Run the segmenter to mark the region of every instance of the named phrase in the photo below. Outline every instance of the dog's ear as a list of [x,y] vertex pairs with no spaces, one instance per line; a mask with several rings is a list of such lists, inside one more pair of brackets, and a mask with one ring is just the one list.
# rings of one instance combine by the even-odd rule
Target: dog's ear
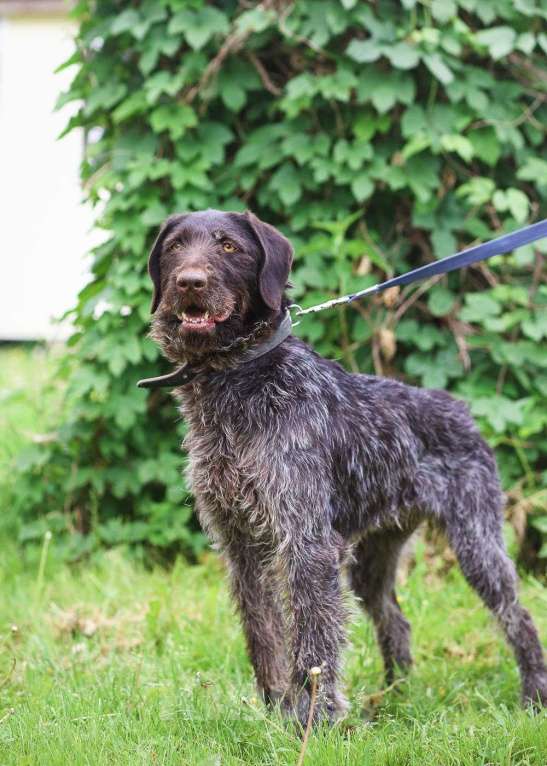
[[245,215],[263,251],[264,260],[258,278],[260,295],[267,306],[276,311],[280,310],[283,293],[287,285],[288,276],[291,268],[293,256],[293,248],[288,239],[272,226],[260,220],[248,210]]
[[153,283],[153,295],[151,307],[151,313],[155,312],[161,299],[161,278],[160,261],[162,248],[164,240],[167,235],[173,228],[178,223],[184,218],[184,215],[178,214],[168,217],[161,227],[150,253],[148,263],[148,271]]

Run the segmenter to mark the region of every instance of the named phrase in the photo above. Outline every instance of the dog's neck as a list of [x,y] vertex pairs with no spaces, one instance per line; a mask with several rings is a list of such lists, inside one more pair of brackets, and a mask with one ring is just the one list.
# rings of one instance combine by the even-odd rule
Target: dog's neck
[[282,314],[268,320],[260,319],[253,324],[245,335],[238,336],[225,345],[205,352],[187,347],[184,358],[184,362],[190,365],[197,371],[220,371],[238,366],[242,356],[263,344],[276,333],[277,329],[283,320]]
[[236,369],[249,362],[264,356],[278,346],[291,334],[292,323],[290,313],[286,310],[269,322],[263,321],[256,323],[248,335],[236,339],[226,346],[206,355],[188,354],[184,365],[173,372],[166,375],[139,381],[137,385],[144,388],[175,387],[187,384],[197,377],[212,373]]

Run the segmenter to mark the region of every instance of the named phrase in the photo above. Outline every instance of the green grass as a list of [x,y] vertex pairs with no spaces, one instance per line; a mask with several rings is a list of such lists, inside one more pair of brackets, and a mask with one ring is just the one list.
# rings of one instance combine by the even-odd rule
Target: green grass
[[[147,571],[119,551],[99,555],[93,562],[73,568],[54,560],[46,563],[41,589],[37,551],[25,556],[9,546],[1,565],[2,601],[0,608],[0,764],[296,764],[300,742],[275,715],[267,715],[254,696],[252,676],[239,626],[230,606],[221,568],[213,554],[202,565],[191,567],[181,562],[172,570]],[[381,665],[370,625],[356,613],[350,629],[352,647],[347,650],[345,680],[352,706],[350,718],[330,731],[322,730],[310,738],[307,764],[543,764],[547,763],[547,719],[544,714],[534,717],[518,708],[519,684],[514,661],[486,613],[455,569],[443,580],[427,570],[426,559],[420,551],[417,565],[401,589],[402,603],[413,624],[416,666],[407,680],[362,715],[363,700],[382,686]],[[523,583],[523,597],[545,633],[547,626],[544,592],[536,581]]]
[[[180,560],[172,570],[148,570],[122,550],[100,553],[90,561],[71,566],[56,559],[53,545],[45,558],[36,547],[17,548],[12,540],[0,539],[0,764],[22,766],[178,764],[185,765],[296,764],[301,741],[277,716],[267,714],[255,697],[252,675],[238,622],[229,603],[223,569],[212,553],[192,568]],[[547,763],[547,715],[534,716],[518,708],[519,684],[515,662],[487,613],[455,568],[442,579],[437,572],[440,562],[427,556],[419,543],[416,565],[400,589],[401,603],[412,623],[415,666],[407,681],[372,702],[370,696],[382,688],[382,668],[371,627],[356,610],[350,626],[351,644],[346,653],[344,681],[351,703],[350,716],[331,730],[322,729],[311,736],[305,763],[316,766],[359,764],[458,766],[470,764],[528,764],[543,766]],[[11,456],[44,421],[37,388],[31,388],[47,361],[17,351],[9,353],[12,372],[6,376],[5,352],[0,353],[0,391],[12,390],[0,421],[0,453]],[[531,610],[544,637],[547,633],[547,600],[543,586],[531,578],[522,584],[522,600]]]
[[[10,509],[10,496],[13,486],[15,466],[19,452],[33,440],[47,438],[47,428],[56,421],[61,399],[62,384],[51,380],[51,373],[55,366],[58,350],[47,349],[39,345],[0,345],[0,531],[11,524]],[[52,383],[46,388],[46,382]]]
[[20,345],[0,345],[0,471],[0,480],[5,479],[6,466],[16,457],[17,453],[40,429],[45,427],[51,415],[50,409],[56,406],[58,398],[53,391],[44,392],[44,386],[55,363],[56,352],[47,349],[39,345],[34,346]]

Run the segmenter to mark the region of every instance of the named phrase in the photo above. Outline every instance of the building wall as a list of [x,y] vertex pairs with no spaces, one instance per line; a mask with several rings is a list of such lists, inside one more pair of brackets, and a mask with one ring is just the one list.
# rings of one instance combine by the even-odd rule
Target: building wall
[[83,205],[78,173],[82,152],[83,134],[77,131],[60,140],[55,140],[69,119],[71,105],[54,114],[53,108],[59,93],[67,87],[74,73],[72,68],[55,75],[53,70],[72,54],[74,25],[60,13],[38,16],[27,13],[5,13],[6,2],[0,5],[0,340],[41,339],[60,339],[66,336],[69,327],[56,325],[53,320],[74,304],[78,292],[85,283],[86,265],[85,254],[93,244],[92,211]]

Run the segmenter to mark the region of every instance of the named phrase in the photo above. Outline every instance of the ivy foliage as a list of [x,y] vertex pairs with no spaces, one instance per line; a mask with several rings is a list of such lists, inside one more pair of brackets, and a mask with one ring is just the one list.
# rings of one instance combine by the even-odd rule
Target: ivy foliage
[[[71,314],[76,326],[62,367],[68,385],[64,417],[54,439],[21,455],[19,493],[24,513],[23,540],[41,534],[45,524],[55,531],[71,530],[67,538],[78,552],[100,544],[145,543],[167,550],[198,551],[203,541],[192,518],[191,501],[180,475],[182,430],[169,394],[137,390],[136,379],[168,370],[147,335],[151,288],[146,272],[147,252],[160,222],[171,212],[208,208],[249,209],[281,228],[296,244],[293,299],[304,306],[357,289],[538,219],[545,214],[547,163],[542,157],[547,111],[543,63],[547,47],[544,5],[538,0],[411,0],[374,2],[321,0],[208,3],[201,0],[147,0],[122,4],[114,0],[81,0],[73,11],[80,24],[74,53],[65,65],[77,70],[70,89],[58,102],[80,104],[66,129],[83,128],[88,138],[81,173],[87,199],[96,207],[98,224],[107,238],[92,254],[92,275]],[[296,331],[322,354],[340,360],[350,369],[395,376],[417,385],[447,388],[466,399],[497,456],[518,528],[527,512],[539,534],[547,532],[546,505],[547,286],[543,278],[544,243],[444,277],[429,286],[415,286],[304,319]]]

